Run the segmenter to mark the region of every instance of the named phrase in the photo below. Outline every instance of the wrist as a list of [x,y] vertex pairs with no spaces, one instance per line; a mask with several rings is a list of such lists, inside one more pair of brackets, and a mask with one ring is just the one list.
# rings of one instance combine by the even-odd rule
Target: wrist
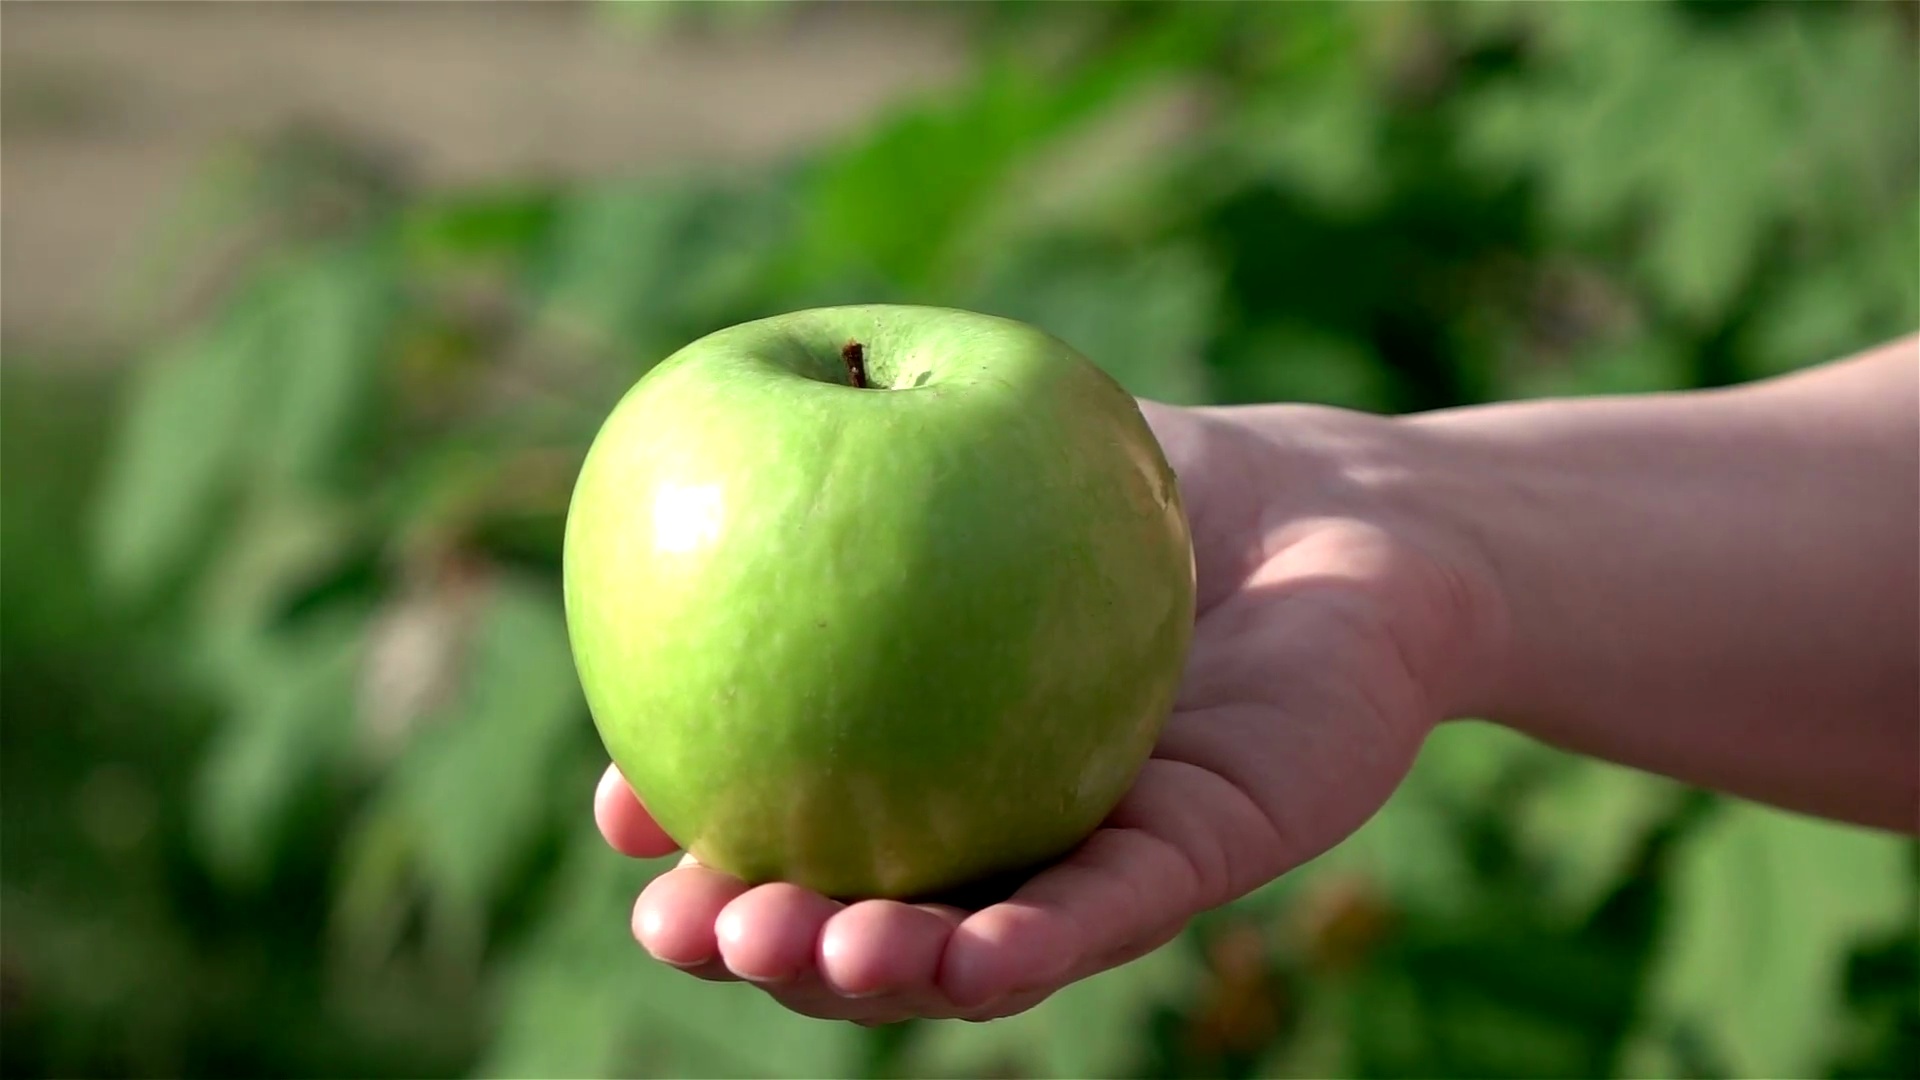
[[1509,605],[1480,511],[1493,493],[1475,490],[1483,481],[1453,459],[1458,456],[1448,439],[1410,420],[1315,406],[1280,405],[1207,410],[1252,434],[1263,453],[1262,482],[1248,487],[1263,492],[1259,515],[1268,550],[1286,550],[1290,536],[1314,533],[1331,523],[1352,533],[1355,570],[1371,618],[1391,639],[1394,650],[1422,690],[1428,721],[1486,716],[1500,697],[1509,639]]
[[1430,619],[1447,638],[1430,646],[1441,661],[1435,675],[1435,708],[1438,720],[1493,719],[1505,713],[1510,690],[1515,615],[1502,522],[1508,518],[1499,473],[1478,461],[1446,431],[1431,429],[1417,417],[1382,418],[1378,458],[1365,476],[1366,487],[1379,506],[1384,521],[1424,556],[1431,575],[1422,604],[1435,614]]

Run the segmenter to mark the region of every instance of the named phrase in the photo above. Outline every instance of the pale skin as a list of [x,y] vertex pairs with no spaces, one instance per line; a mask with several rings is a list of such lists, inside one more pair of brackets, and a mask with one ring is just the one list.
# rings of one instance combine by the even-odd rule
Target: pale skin
[[[1027,1010],[1063,986],[1137,957],[1172,939],[1195,915],[1239,897],[1335,846],[1374,814],[1403,779],[1427,735],[1448,718],[1481,717],[1571,750],[1763,803],[1873,828],[1920,833],[1920,336],[1786,377],[1722,391],[1507,404],[1390,418],[1299,405],[1192,409],[1142,404],[1180,478],[1195,536],[1200,594],[1194,645],[1181,698],[1154,756],[1109,822],[1068,858],[1034,876],[1005,901],[974,911],[880,900],[843,904],[788,884],[748,885],[688,860],[648,884],[634,908],[633,933],[652,955],[704,979],[747,980],[799,1013],[872,1024],[921,1017],[988,1019]],[[677,849],[611,768],[596,791],[595,816],[608,842],[632,857],[660,857]]]

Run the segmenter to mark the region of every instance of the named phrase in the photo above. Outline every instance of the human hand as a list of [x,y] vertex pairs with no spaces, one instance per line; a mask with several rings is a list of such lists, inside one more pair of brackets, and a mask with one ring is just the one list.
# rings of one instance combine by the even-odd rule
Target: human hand
[[[1392,486],[1397,435],[1390,421],[1331,410],[1289,406],[1201,411],[1142,404],[1179,478],[1195,541],[1199,599],[1194,641],[1180,698],[1152,757],[1106,824],[1067,857],[1025,881],[1006,900],[974,910],[880,899],[843,904],[790,884],[749,885],[687,859],[646,886],[633,910],[633,933],[649,953],[702,979],[750,981],[791,1009],[812,1016],[876,1024],[917,1017],[988,1019],[1024,1011],[1067,984],[1135,959],[1171,940],[1196,915],[1247,893],[1337,844],[1372,815],[1402,780],[1431,725],[1468,703],[1493,620],[1492,585],[1471,549],[1400,511],[1381,491]],[[596,819],[609,844],[632,857],[659,857],[677,849],[611,767],[596,792]]]

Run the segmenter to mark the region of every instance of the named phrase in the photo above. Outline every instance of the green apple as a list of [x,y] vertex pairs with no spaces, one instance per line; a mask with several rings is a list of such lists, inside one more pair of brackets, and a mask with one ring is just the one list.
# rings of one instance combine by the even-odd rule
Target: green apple
[[1175,477],[1133,398],[1063,342],[1018,322],[953,309],[857,305],[799,312],[730,327],[690,344],[647,373],[616,406],[587,453],[569,509],[564,557],[566,611],[579,676],[604,746],[660,825],[704,864],[752,882],[789,881],[839,898],[924,896],[1059,857],[1095,829],[1137,777],[1171,709],[1194,624],[1194,562]]

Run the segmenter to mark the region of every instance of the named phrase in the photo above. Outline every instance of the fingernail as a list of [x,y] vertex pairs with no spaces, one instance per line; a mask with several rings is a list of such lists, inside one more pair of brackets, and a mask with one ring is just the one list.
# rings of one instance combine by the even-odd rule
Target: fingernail
[[661,953],[642,940],[641,945],[643,950],[653,959],[658,962],[678,969],[687,970],[698,968],[710,961],[711,957],[685,960],[681,960]]

